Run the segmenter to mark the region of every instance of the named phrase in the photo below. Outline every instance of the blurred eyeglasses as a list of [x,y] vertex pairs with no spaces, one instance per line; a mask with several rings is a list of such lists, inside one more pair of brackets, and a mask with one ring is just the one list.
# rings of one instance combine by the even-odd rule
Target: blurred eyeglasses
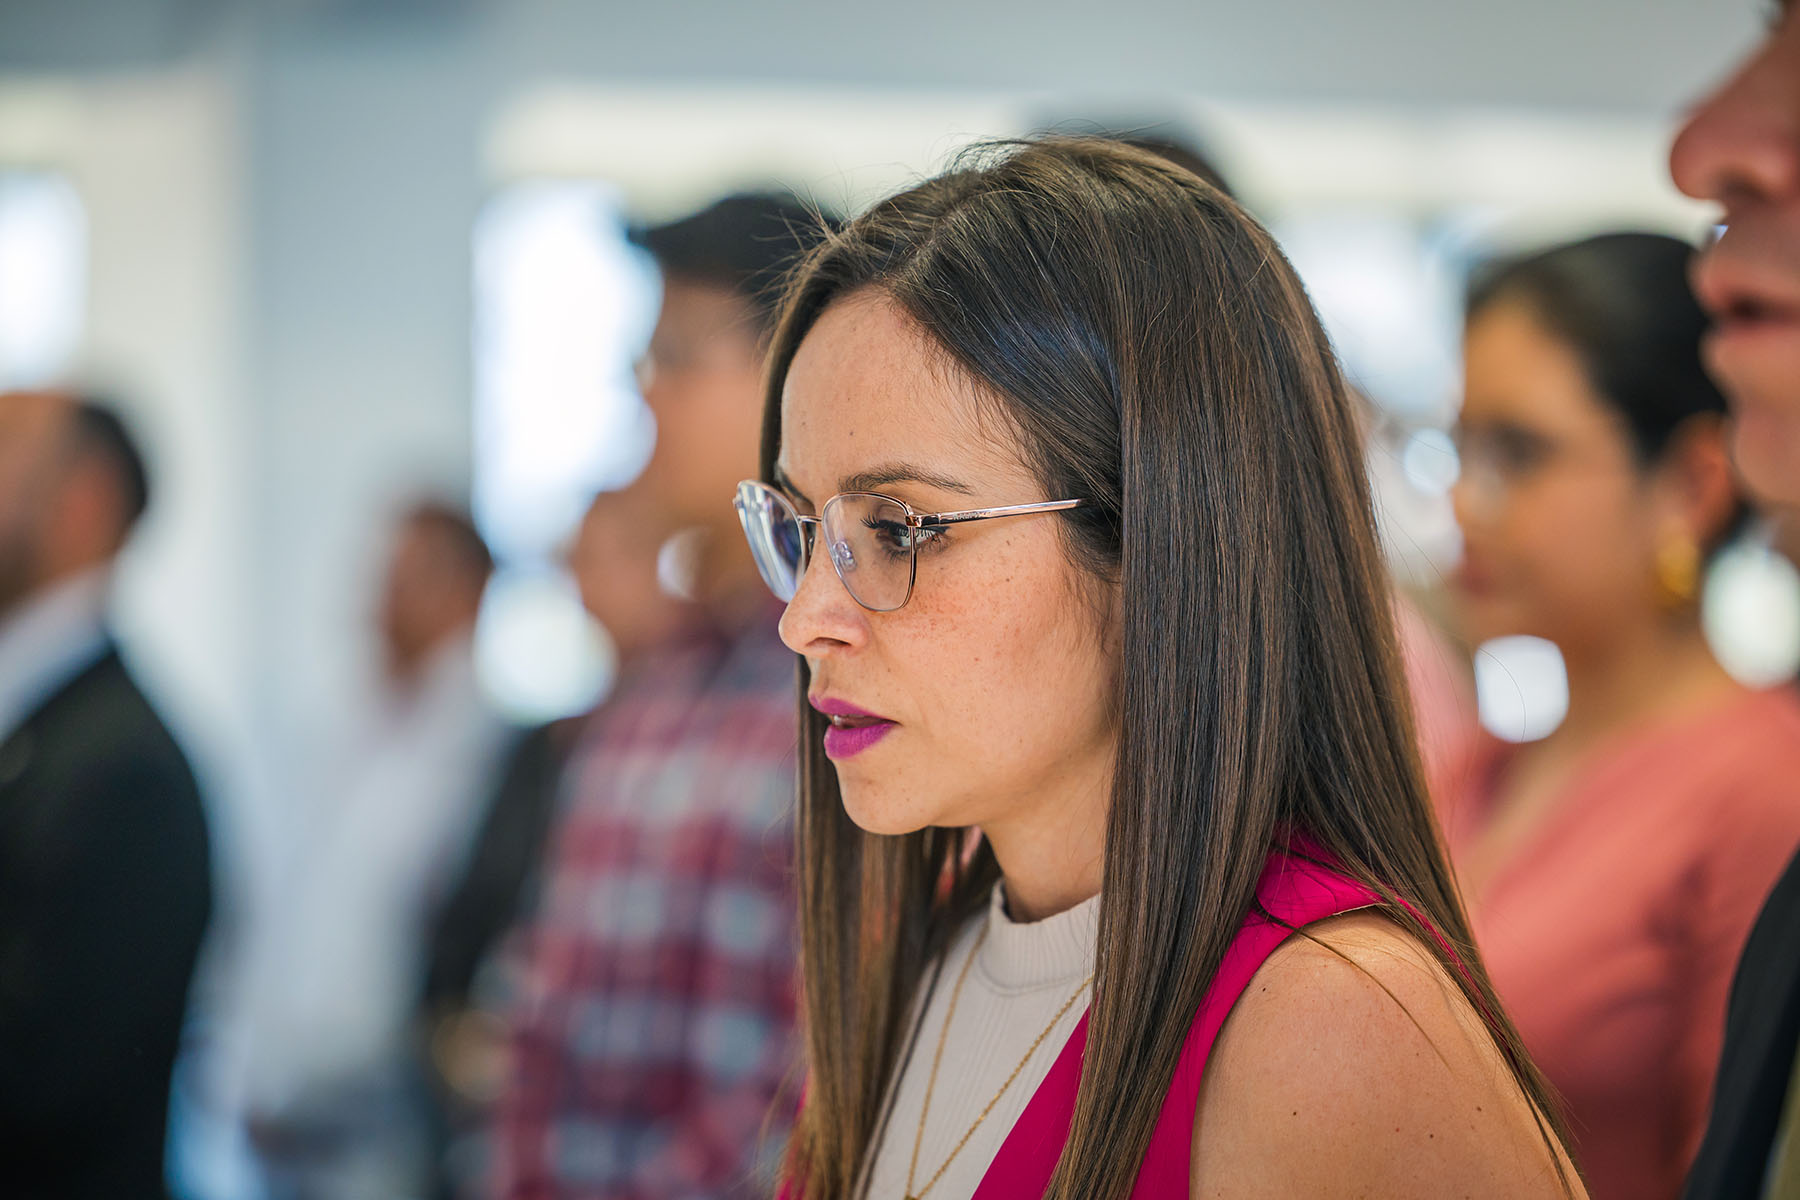
[[916,576],[918,550],[951,524],[1072,509],[1086,502],[1075,499],[936,513],[920,512],[899,499],[878,493],[850,492],[837,494],[824,502],[817,516],[801,516],[784,494],[758,481],[743,481],[738,487],[734,503],[762,578],[780,601],[792,601],[821,532],[831,564],[854,601],[871,612],[893,612],[910,600]]
[[1459,425],[1451,430],[1451,439],[1457,454],[1460,481],[1486,502],[1503,502],[1511,493],[1539,478],[1548,468],[1560,463],[1578,464],[1592,470],[1607,469],[1618,464],[1602,463],[1589,447],[1575,446],[1546,434],[1508,424],[1473,426]]

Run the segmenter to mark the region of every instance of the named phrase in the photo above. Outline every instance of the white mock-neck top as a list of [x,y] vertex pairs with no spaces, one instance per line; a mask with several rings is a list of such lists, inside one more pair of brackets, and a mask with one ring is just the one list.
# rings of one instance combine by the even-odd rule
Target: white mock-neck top
[[[969,1200],[1012,1127],[1047,1074],[1088,1004],[1086,981],[1095,967],[1099,896],[1038,922],[1016,922],[1006,914],[1003,882],[995,885],[985,913],[960,932],[950,946],[889,1107],[885,1129],[863,1195],[871,1200],[902,1200],[931,1070],[940,1035],[945,1037],[943,1058],[919,1150],[914,1187],[922,1190],[1046,1027],[1051,1028],[1014,1081],[935,1184],[920,1194],[922,1200]],[[947,1031],[945,1024],[956,979],[980,941]],[[1051,1027],[1052,1019],[1079,987],[1082,994]]]

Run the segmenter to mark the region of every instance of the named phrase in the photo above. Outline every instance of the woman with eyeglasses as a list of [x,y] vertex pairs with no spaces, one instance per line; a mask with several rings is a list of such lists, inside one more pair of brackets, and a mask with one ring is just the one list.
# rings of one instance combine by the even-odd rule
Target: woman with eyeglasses
[[799,857],[807,1050],[803,1104],[784,1168],[784,1195],[799,1198],[1397,1197],[1582,1195],[1548,1096],[1488,986],[1441,858],[1407,716],[1350,400],[1301,285],[1267,234],[1218,191],[1180,168],[1114,142],[1052,139],[1002,149],[877,205],[808,258],[793,285],[771,354],[762,479],[742,485],[736,503],[765,579],[787,604],[780,631],[803,661]]
[[1475,644],[1500,635],[1531,634],[1557,644],[1569,675],[1568,715],[1550,736],[1522,745],[1483,736],[1471,756],[1436,782],[1451,851],[1481,950],[1528,1049],[1567,1103],[1575,1150],[1597,1200],[1649,1200],[1676,1196],[1704,1125],[1734,963],[1757,910],[1800,838],[1800,703],[1789,689],[1754,691],[1734,681],[1711,654],[1700,624],[1704,564],[1740,525],[1745,509],[1726,458],[1723,400],[1701,365],[1705,319],[1686,283],[1691,247],[1670,238],[1630,234],[1599,237],[1502,264],[1477,279],[1467,311],[1465,396],[1458,435],[1464,472],[1453,493],[1466,551],[1452,584],[1462,632]]

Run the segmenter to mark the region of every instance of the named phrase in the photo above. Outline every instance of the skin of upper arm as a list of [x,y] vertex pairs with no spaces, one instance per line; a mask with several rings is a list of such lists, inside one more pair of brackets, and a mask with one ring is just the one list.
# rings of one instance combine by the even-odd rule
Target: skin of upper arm
[[[1375,913],[1358,913],[1330,919],[1289,938],[1261,967],[1229,1017],[1207,1062],[1195,1124],[1190,1192],[1193,1198],[1366,1197],[1386,1200],[1507,1197],[1511,1200],[1566,1195],[1532,1113],[1475,1011],[1431,955],[1396,925]],[[1575,1196],[1585,1195],[1570,1169]]]

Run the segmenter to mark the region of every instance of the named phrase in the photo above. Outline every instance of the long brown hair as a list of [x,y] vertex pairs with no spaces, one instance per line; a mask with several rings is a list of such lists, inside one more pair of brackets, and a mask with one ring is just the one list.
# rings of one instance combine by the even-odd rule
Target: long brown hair
[[[1047,495],[1089,501],[1059,516],[1065,547],[1079,567],[1119,584],[1122,602],[1119,740],[1108,816],[1097,959],[1086,1056],[1073,1123],[1048,1195],[1109,1200],[1129,1193],[1195,1011],[1249,908],[1267,855],[1289,832],[1301,833],[1388,901],[1392,915],[1441,958],[1490,1029],[1521,1089],[1541,1114],[1554,1114],[1549,1091],[1519,1046],[1476,955],[1426,800],[1362,465],[1355,415],[1326,338],[1296,276],[1268,234],[1215,187],[1149,154],[1100,139],[1052,138],[983,149],[977,159],[878,204],[812,253],[796,275],[771,350],[762,459],[766,478],[778,457],[783,383],[798,346],[831,302],[870,287],[893,299],[1008,416]],[[914,997],[929,963],[980,905],[1000,871],[986,846],[966,855],[966,830],[931,828],[903,836],[871,836],[850,822],[822,744],[824,720],[803,703],[797,836],[808,1084],[785,1170],[809,1200],[847,1199],[873,1143]]]

